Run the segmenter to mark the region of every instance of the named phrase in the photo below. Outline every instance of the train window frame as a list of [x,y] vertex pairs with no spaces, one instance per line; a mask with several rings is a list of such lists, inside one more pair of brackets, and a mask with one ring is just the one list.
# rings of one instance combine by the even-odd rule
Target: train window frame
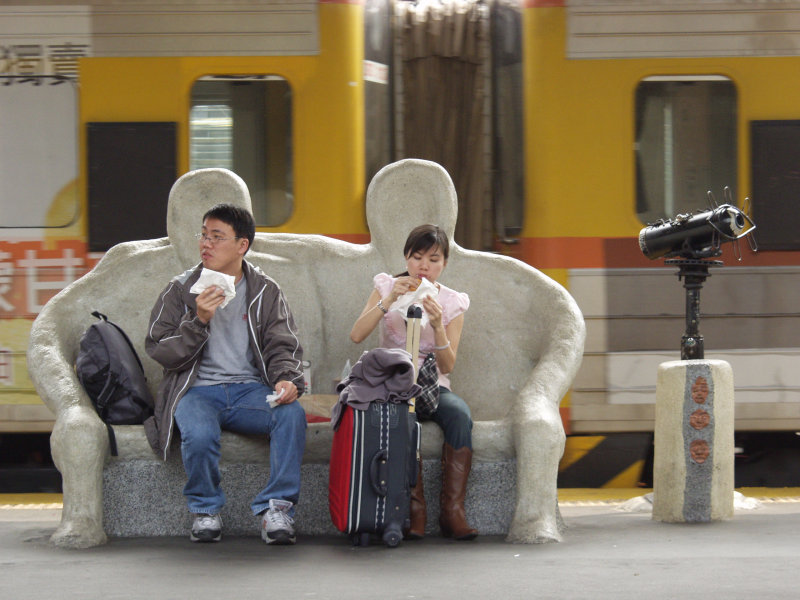
[[[188,112],[190,170],[209,167],[227,168],[243,178],[249,189],[254,217],[258,227],[278,227],[288,222],[294,212],[293,93],[289,80],[277,74],[237,75],[216,74],[199,77],[192,83]],[[214,109],[219,112],[204,129],[193,115],[199,113],[200,106],[207,117]],[[206,158],[200,159],[201,140],[213,140],[206,149]]]
[[634,93],[634,127],[635,211],[641,223],[648,223],[707,208],[709,190],[719,199],[727,186],[735,199],[738,177],[738,91],[733,80],[723,75],[659,75],[642,78],[638,83]]

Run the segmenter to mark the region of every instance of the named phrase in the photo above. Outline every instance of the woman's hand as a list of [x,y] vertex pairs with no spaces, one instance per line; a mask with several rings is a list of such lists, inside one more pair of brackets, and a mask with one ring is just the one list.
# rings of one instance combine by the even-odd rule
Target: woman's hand
[[390,293],[389,302],[391,304],[395,302],[400,297],[410,291],[415,291],[421,283],[421,280],[415,277],[409,276],[403,276],[397,278]]
[[438,300],[431,296],[425,296],[422,300],[422,304],[423,308],[428,315],[429,321],[434,330],[438,330],[442,328],[442,323],[443,309]]
[[[382,297],[377,290],[373,289],[361,314],[354,324],[350,334],[350,339],[356,343],[361,343],[377,326],[383,316],[397,299],[404,294],[417,288],[422,283],[420,279],[410,276],[401,276],[396,279],[387,297]],[[441,326],[441,306],[439,306],[439,323]]]

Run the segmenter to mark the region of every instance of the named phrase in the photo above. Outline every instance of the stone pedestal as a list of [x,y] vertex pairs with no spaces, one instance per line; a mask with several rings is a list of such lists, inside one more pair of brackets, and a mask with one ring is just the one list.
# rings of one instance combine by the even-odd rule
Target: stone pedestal
[[653,518],[665,522],[705,522],[733,517],[734,462],[734,398],[733,375],[729,362],[717,360],[684,360],[661,363],[658,370],[655,424]]

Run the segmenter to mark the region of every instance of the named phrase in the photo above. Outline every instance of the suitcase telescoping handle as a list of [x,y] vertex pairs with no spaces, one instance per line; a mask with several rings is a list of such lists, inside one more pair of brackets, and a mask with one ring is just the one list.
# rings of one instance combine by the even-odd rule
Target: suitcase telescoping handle
[[[410,305],[407,311],[407,331],[406,350],[411,355],[414,372],[414,381],[416,381],[419,369],[418,364],[419,349],[420,343],[422,308],[417,305]],[[409,412],[415,413],[415,400],[413,397],[409,402]]]

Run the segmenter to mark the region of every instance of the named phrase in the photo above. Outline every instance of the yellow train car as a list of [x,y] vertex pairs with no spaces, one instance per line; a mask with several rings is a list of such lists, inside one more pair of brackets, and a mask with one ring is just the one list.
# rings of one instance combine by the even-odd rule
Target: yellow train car
[[[705,336],[706,356],[731,362],[736,384],[737,464],[746,462],[764,436],[796,454],[795,430],[800,426],[800,380],[796,375],[800,322],[794,298],[800,290],[798,219],[793,207],[797,193],[795,160],[800,149],[795,133],[800,115],[800,88],[794,75],[800,67],[793,24],[800,16],[798,3],[754,4],[697,2],[692,4],[528,0],[522,10],[525,36],[525,219],[518,256],[568,285],[586,317],[588,335],[583,366],[565,405],[571,434],[596,434],[570,444],[564,461],[592,464],[591,449],[616,441],[617,471],[606,469],[597,484],[607,484],[645,459],[639,445],[653,429],[656,370],[660,362],[679,359],[686,304],[676,268],[644,258],[637,239],[646,224],[708,209],[708,190],[722,203],[726,186],[731,191],[727,201],[740,206],[750,198],[760,252],[732,243],[722,245],[724,267],[714,268],[702,291],[700,332]],[[616,432],[630,434],[633,447],[620,443]]]
[[519,0],[414,2],[379,0],[243,0],[235,4],[167,0],[161,3],[91,0],[80,5],[38,0],[27,5],[0,3],[0,325],[0,433],[48,432],[53,420],[28,381],[25,357],[30,323],[47,299],[87,271],[114,242],[163,236],[168,188],[185,171],[212,165],[231,168],[248,182],[259,231],[324,234],[355,242],[367,241],[363,196],[370,176],[386,163],[406,156],[437,160],[452,174],[459,196],[458,243],[512,255],[548,273],[573,293],[586,317],[588,335],[583,366],[561,411],[570,436],[561,472],[565,486],[634,485],[643,480],[653,427],[656,365],[679,357],[686,299],[675,269],[643,257],[637,238],[647,224],[708,208],[707,191],[740,207],[750,197],[760,252],[728,243],[702,292],[702,324],[707,357],[729,360],[736,379],[736,427],[744,460],[758,435],[791,440],[800,428],[800,383],[795,370],[800,322],[794,300],[800,286],[800,218],[792,207],[799,180],[793,159],[800,150],[800,56],[800,3],[618,2],[607,0]]

